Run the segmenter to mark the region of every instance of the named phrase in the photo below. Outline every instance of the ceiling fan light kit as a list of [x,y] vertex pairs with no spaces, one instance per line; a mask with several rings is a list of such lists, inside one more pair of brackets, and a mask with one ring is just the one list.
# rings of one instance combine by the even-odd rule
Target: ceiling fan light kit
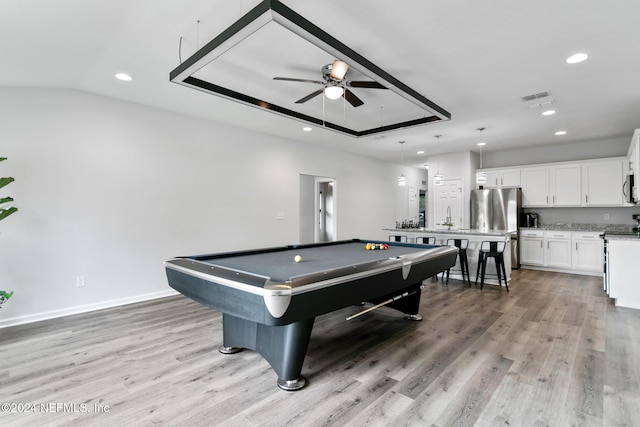
[[336,85],[330,85],[324,88],[324,93],[326,97],[332,100],[336,100],[342,97],[344,93],[344,89],[340,86]]
[[[324,127],[354,137],[373,135],[398,129],[451,119],[450,113],[421,94],[397,79],[277,0],[264,0],[255,7],[177,66],[170,74],[170,81],[178,84],[294,119]],[[336,59],[322,68],[323,81],[274,77],[274,80],[297,81],[325,86],[296,101],[292,100],[291,106],[278,105],[258,95],[246,93],[243,87],[231,88],[214,79],[205,79],[203,75],[198,73],[206,67],[215,67],[214,62],[229,51],[241,48],[246,39],[261,40],[259,33],[273,28],[273,24],[278,25],[280,35],[282,27]],[[309,113],[296,104],[302,104],[323,93],[328,97],[341,92],[335,99],[342,97],[355,108],[365,104],[350,88],[373,89],[384,89],[394,95],[392,103],[403,105],[406,109],[395,108],[399,115],[387,124],[360,123],[349,127],[326,121],[321,117]],[[372,80],[366,81],[349,81],[346,76],[351,68]]]

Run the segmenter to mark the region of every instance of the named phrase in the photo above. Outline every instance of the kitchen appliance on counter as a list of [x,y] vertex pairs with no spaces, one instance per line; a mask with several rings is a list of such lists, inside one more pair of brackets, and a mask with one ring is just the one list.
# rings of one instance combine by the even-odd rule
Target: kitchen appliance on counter
[[521,224],[522,227],[535,228],[537,228],[539,224],[539,215],[536,213],[529,212],[527,213],[523,213],[522,216],[523,220]]
[[470,219],[471,217],[470,228],[485,231],[492,231],[497,230],[506,231],[511,233],[511,264],[513,269],[520,269],[519,238],[519,233],[520,221],[522,213],[522,196],[520,188],[505,188],[501,189],[490,189],[472,190],[470,208],[471,212]]

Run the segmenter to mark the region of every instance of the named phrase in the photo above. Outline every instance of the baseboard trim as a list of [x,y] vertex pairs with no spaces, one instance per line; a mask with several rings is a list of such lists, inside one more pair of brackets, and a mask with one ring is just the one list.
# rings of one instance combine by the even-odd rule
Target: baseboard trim
[[57,310],[32,314],[31,315],[15,317],[7,319],[0,319],[0,329],[8,327],[56,318],[66,316],[78,314],[140,302],[167,297],[172,296],[179,295],[178,291],[169,288],[168,290],[118,299],[99,302],[97,303],[71,307]]
[[521,267],[523,269],[536,270],[552,272],[565,273],[570,274],[590,276],[597,277],[603,275],[602,271],[595,271],[581,270],[567,269],[534,265],[522,264]]

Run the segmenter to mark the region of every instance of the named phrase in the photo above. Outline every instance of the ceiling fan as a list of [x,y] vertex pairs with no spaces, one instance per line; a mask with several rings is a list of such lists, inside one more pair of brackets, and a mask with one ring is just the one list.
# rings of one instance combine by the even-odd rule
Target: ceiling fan
[[296,103],[303,103],[323,93],[330,99],[334,100],[343,97],[354,107],[362,106],[365,103],[347,88],[359,88],[386,89],[386,87],[375,81],[358,81],[344,80],[349,68],[348,64],[338,60],[334,60],[332,64],[324,65],[321,70],[323,81],[281,77],[274,77],[273,80],[311,83],[325,86],[296,101]]

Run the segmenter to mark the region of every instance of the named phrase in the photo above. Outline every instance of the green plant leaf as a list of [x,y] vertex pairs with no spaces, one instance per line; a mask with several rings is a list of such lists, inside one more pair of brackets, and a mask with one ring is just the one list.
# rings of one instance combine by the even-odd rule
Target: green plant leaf
[[9,184],[14,181],[14,178],[12,177],[4,177],[0,178],[0,188],[1,188]]
[[3,161],[8,159],[5,157],[0,157],[0,161]]
[[10,197],[6,197],[4,198],[0,198],[0,205],[2,205],[2,204],[14,201],[14,199]]
[[10,215],[18,211],[19,210],[15,207],[12,207],[8,209],[0,209],[0,220],[2,220],[9,216]]

